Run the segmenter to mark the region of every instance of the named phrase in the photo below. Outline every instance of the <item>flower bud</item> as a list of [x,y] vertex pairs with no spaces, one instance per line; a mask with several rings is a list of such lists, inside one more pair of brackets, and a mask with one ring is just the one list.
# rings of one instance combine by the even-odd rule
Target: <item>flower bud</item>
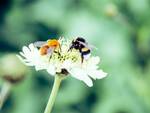
[[107,6],[106,4],[105,11],[106,15],[110,17],[113,17],[117,15],[118,13],[118,11],[116,5],[112,4],[108,4]]
[[26,73],[27,69],[27,67],[23,64],[22,63],[16,56],[15,54],[7,54],[0,58],[0,67],[1,65],[0,70],[0,77],[1,77],[5,80],[11,83],[17,83],[22,80],[23,80],[24,77]]

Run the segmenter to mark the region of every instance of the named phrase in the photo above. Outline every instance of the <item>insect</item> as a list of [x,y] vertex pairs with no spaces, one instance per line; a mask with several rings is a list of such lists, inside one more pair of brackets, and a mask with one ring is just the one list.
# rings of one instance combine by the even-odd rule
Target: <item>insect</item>
[[68,51],[72,50],[73,48],[77,50],[79,50],[79,51],[81,54],[81,61],[83,64],[83,60],[88,58],[90,56],[91,50],[91,49],[85,39],[81,37],[77,37],[76,39],[72,41],[71,45]]
[[39,51],[40,53],[40,55],[47,55],[51,56],[53,52],[57,52],[55,51],[56,49],[60,50],[60,44],[58,40],[56,39],[50,39],[46,41],[38,41],[33,44],[37,47],[40,47]]

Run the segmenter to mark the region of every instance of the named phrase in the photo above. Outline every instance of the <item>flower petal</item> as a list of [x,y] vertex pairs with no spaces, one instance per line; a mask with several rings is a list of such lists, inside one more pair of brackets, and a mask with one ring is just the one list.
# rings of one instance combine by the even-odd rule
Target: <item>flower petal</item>
[[24,59],[19,55],[15,55],[19,58],[19,60],[25,64],[26,64]]
[[52,75],[55,75],[56,73],[54,65],[50,64],[49,65],[47,69],[47,72]]
[[24,46],[23,45],[23,49],[22,49],[24,54],[26,55],[24,56],[28,55],[32,55],[29,53],[31,53],[28,47]]
[[89,65],[93,64],[91,65],[96,65],[100,62],[100,58],[97,56],[93,57],[91,57],[88,62]]
[[68,70],[72,67],[73,64],[71,60],[65,60],[62,64],[62,68],[64,68]]
[[90,70],[89,72],[88,70],[88,75],[94,79],[101,79],[107,76],[107,73],[106,73],[101,70]]
[[79,80],[83,81],[90,87],[94,86],[93,85],[93,83],[91,79],[90,79],[86,73],[86,71],[85,73],[82,69],[78,68],[74,68],[70,70],[68,70],[72,77],[73,77]]
[[26,57],[24,53],[23,52],[19,52],[21,56]]
[[30,45],[29,43],[29,49],[32,51],[34,51],[35,48],[32,42]]

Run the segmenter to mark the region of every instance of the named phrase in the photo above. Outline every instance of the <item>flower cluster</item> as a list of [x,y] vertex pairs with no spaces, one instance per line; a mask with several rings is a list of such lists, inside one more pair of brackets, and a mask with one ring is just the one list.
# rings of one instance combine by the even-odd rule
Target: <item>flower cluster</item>
[[41,55],[38,48],[32,42],[28,47],[24,46],[23,48],[21,53],[20,51],[20,55],[16,55],[28,66],[35,66],[36,71],[45,69],[50,75],[54,75],[59,74],[68,75],[68,74],[75,78],[84,82],[90,87],[94,85],[93,84],[92,79],[100,79],[106,77],[107,73],[103,72],[103,71],[98,69],[98,65],[100,61],[100,58],[97,56],[90,56],[87,58],[82,61],[84,62],[81,62],[81,54],[78,49],[73,49],[70,51],[68,51],[70,47],[71,43],[71,41],[70,40],[66,40],[63,38],[59,40],[58,40],[60,44],[60,50],[57,50],[50,55]]

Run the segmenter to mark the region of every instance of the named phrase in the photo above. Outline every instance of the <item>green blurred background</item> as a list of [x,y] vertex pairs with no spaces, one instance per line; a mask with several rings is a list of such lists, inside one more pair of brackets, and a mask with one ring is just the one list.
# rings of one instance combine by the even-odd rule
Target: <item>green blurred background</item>
[[[67,38],[73,38],[79,36],[81,36],[88,40],[91,44],[95,45],[98,49],[93,51],[93,54],[101,56],[101,63],[100,67],[109,75],[104,79],[94,81],[94,86],[91,88],[87,87],[84,83],[70,77],[64,81],[59,92],[53,111],[53,113],[150,113],[150,35],[150,0],[0,0],[0,61],[6,54],[13,53],[17,53],[22,50],[22,46],[27,45],[38,40],[45,40],[52,38],[63,36]],[[14,85],[0,113],[43,113],[51,90],[54,78],[44,71],[36,72],[34,68],[28,68],[27,72],[25,75],[24,80],[19,83]],[[0,86],[4,84],[5,80],[1,77]],[[10,68],[8,67],[7,71],[9,72]],[[0,64],[0,68],[4,67]],[[6,63],[10,61],[7,59]]]

